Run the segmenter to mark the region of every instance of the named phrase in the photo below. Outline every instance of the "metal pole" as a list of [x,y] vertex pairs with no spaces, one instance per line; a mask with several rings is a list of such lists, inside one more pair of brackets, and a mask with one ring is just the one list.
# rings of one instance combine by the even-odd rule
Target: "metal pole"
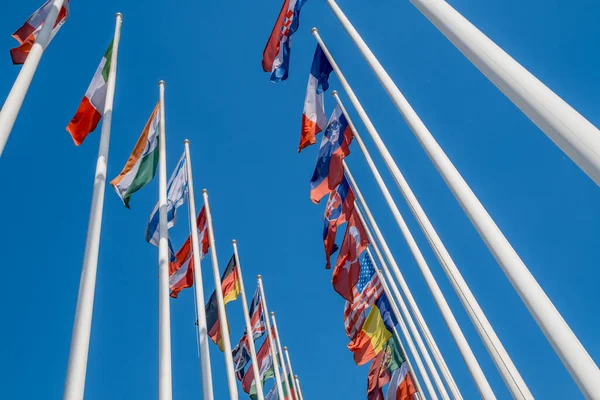
[[279,333],[274,312],[270,313],[272,319],[273,327],[275,332],[277,349],[280,357],[278,361],[281,363],[281,367],[284,378],[284,383],[288,397],[292,392],[290,386],[289,387],[288,373],[285,362],[283,351],[281,344]]
[[201,254],[196,223],[197,216],[196,211],[192,169],[189,145],[189,140],[185,139],[184,144],[186,159],[188,186],[189,214],[191,233],[192,247],[194,258],[194,285],[197,317],[198,319],[198,334],[199,340],[202,381],[203,399],[210,400],[214,399],[213,389],[207,326],[206,320],[205,301],[203,287],[201,260],[200,256]]
[[299,391],[300,399],[300,400],[304,400],[301,388],[299,379],[297,375],[295,375],[294,378],[296,382]]
[[[261,294],[261,298],[264,312],[266,316],[265,320],[267,328],[267,336],[269,343],[270,352],[272,357],[277,389],[279,399],[284,399],[284,396],[282,382],[279,370],[278,360],[276,355],[277,351],[273,340],[271,328],[271,323],[268,317],[269,313],[268,312],[267,304],[264,292],[261,275],[257,275],[258,286]],[[259,377],[255,378],[259,380]]]
[[[425,380],[428,387],[428,392],[435,395],[431,382],[427,383],[428,377],[427,371],[424,370],[422,362],[412,340],[403,317],[396,303],[395,298],[399,301],[407,319],[411,319],[410,314],[399,292],[396,292],[394,297],[390,291],[385,279],[380,270],[376,266],[376,271],[383,287],[385,295],[388,299],[392,309],[411,352],[415,358],[418,367],[421,374]],[[404,348],[400,336],[394,327],[394,334],[409,364],[411,371],[415,371],[411,361],[408,358],[408,354]],[[376,251],[377,258],[380,265],[384,265],[385,261],[378,247],[373,246]],[[363,217],[360,215],[361,220],[370,238],[374,239],[369,229],[365,224]],[[415,375],[415,384],[419,392],[423,393],[421,385]],[[420,345],[421,353],[426,354],[426,349]],[[420,339],[418,332],[413,331],[413,336]],[[367,248],[368,255],[372,259],[374,259],[369,249]]]
[[501,91],[598,185],[600,185],[600,131],[566,102],[545,85],[447,3],[440,0],[410,0],[414,5]]
[[212,263],[213,275],[215,283],[215,292],[217,300],[220,327],[223,344],[223,349],[225,360],[228,385],[231,400],[238,400],[238,394],[230,341],[229,332],[229,327],[223,298],[222,285],[220,274],[215,242],[211,211],[208,196],[208,191],[204,188],[203,193],[207,221],[210,244],[210,248]]
[[299,394],[298,386],[296,381],[294,378],[295,375],[293,371],[288,349],[289,348],[285,347],[283,349],[285,353],[285,356],[287,361],[287,365],[289,369],[289,374],[292,379],[293,390],[295,395],[295,399],[298,400],[300,399]]
[[64,4],[64,0],[55,0],[37,37],[6,100],[0,112],[0,158],[10,135],[38,66],[41,60],[43,54],[51,38],[51,34],[59,14]]
[[252,327],[249,312],[241,268],[236,240],[232,241],[238,276],[239,279],[243,310],[246,328],[246,337],[249,345],[251,357],[252,366],[255,378],[256,391],[258,400],[264,400],[264,395],[262,383],[260,376],[260,368],[258,364],[257,359]]
[[[499,339],[451,257],[402,174],[399,174],[399,187],[412,212],[419,224],[459,298],[483,341],[489,353],[511,392],[513,398],[521,400],[532,400],[533,398],[528,388]],[[334,91],[333,95],[349,123],[355,138],[393,214],[402,218],[390,192],[367,149],[350,118],[336,91]],[[447,381],[455,398],[459,390],[453,391],[452,385]],[[446,369],[440,365],[443,375]],[[400,220],[407,230],[408,229],[402,220]],[[427,267],[426,263],[422,264]]]
[[159,81],[160,99],[159,144],[159,400],[172,400],[171,341],[170,322],[169,250],[168,243],[167,200],[166,143],[165,112],[164,94],[165,86],[165,81]]
[[110,72],[108,77],[106,99],[94,183],[91,208],[79,292],[74,324],[63,400],[82,400],[84,396],[88,356],[92,322],[98,260],[106,180],[107,164],[109,149],[114,95],[115,91],[118,53],[122,20],[122,14],[117,12]]
[[[443,303],[436,301],[444,319],[461,354],[483,398],[496,398],[468,342],[443,296],[442,297]],[[392,255],[387,246],[371,212],[346,163],[344,163],[346,173],[354,188],[357,196],[378,239],[382,246],[394,273],[407,297],[409,304],[413,302],[412,297],[407,290],[408,288],[396,263],[391,260]],[[422,316],[415,314],[418,322],[422,329],[426,326]],[[440,352],[436,345],[432,349],[436,348],[433,353]],[[453,391],[453,386],[449,381],[449,386]],[[439,368],[443,371],[447,366]],[[436,283],[437,290],[441,292]],[[429,271],[430,276],[432,271]]]
[[[447,184],[521,298],[584,395],[589,398],[600,398],[600,370],[568,325],[489,214],[398,88],[357,32],[349,24],[344,26],[403,116],[426,152]],[[373,139],[390,170],[396,179],[399,171],[391,155],[378,135],[373,135]]]

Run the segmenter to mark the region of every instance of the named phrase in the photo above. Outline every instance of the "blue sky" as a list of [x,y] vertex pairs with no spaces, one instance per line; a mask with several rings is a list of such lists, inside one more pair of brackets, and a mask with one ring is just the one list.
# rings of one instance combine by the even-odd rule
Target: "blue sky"
[[[219,258],[223,269],[232,252],[230,240],[238,239],[247,292],[254,292],[256,274],[262,273],[270,309],[276,311],[283,345],[288,346],[307,399],[364,399],[368,367],[355,367],[343,329],[343,300],[332,290],[329,271],[325,271],[321,235],[323,206],[313,206],[307,193],[317,151],[316,146],[296,154],[304,94],[315,43],[309,28],[317,26],[523,376],[537,399],[583,397],[429,160],[324,1],[307,2],[294,41],[290,79],[279,85],[270,84],[260,65],[262,51],[282,2],[176,2],[108,0],[101,2],[72,1],[72,17],[52,43],[44,57],[0,163],[2,226],[0,233],[0,259],[5,287],[0,292],[0,343],[0,381],[3,399],[60,399],[62,395],[85,240],[99,131],[77,149],[64,129],[78,105],[113,34],[115,11],[123,12],[124,17],[108,172],[111,179],[121,170],[158,98],[157,80],[166,80],[168,170],[172,169],[183,150],[183,139],[190,138],[198,199],[201,187],[210,191]],[[451,45],[408,1],[383,0],[374,2],[339,0],[342,7],[596,361],[600,363],[600,323],[597,318],[600,217],[600,189]],[[128,211],[112,190],[107,190],[87,382],[86,399],[153,399],[157,394],[157,250],[144,241],[145,224],[157,198],[157,181],[134,196]],[[453,0],[451,4],[598,127],[600,119],[599,3],[588,0],[502,1]],[[398,229],[356,146],[348,161],[466,399],[478,398],[476,389]],[[186,291],[171,304],[174,399],[198,398],[201,392],[196,347],[192,291]],[[378,156],[377,161],[412,231],[500,400],[510,396],[411,214]],[[19,69],[10,64],[11,35],[42,0],[9,1],[0,15],[0,48],[5,50],[0,66],[0,94],[7,95]],[[216,399],[228,398],[223,355],[211,345]],[[233,343],[244,331],[240,301],[228,305]],[[171,234],[176,246],[184,241],[189,228],[184,208]],[[203,270],[207,298],[214,288],[208,262]],[[327,115],[333,109],[333,98],[326,96]],[[365,130],[352,110],[352,116],[361,132]],[[331,87],[342,91],[335,76]]]

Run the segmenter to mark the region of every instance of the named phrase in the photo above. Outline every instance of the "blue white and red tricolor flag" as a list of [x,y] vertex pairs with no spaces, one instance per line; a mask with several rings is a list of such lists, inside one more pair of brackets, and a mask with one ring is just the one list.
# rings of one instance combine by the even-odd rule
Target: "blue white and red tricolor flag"
[[353,135],[346,118],[338,105],[335,109],[331,117],[325,133],[322,139],[315,169],[310,184],[310,194],[311,200],[315,203],[319,203],[322,198],[336,188],[344,178],[344,174],[343,159],[350,154],[350,145],[353,139]]
[[271,73],[270,81],[277,83],[287,79],[288,75],[289,67],[291,44],[291,36],[295,33],[299,26],[300,10],[307,0],[285,0],[270,37],[263,52],[262,66],[264,71]]
[[354,296],[354,302],[346,302],[344,312],[345,330],[350,340],[354,340],[362,328],[366,319],[366,310],[381,299],[383,292],[383,286],[376,272],[368,253],[364,252],[360,262],[361,265],[359,279],[357,285],[353,288]]
[[330,260],[331,256],[339,248],[335,243],[336,236],[338,227],[347,222],[354,208],[355,198],[353,191],[345,177],[342,180],[335,190],[330,192],[324,215],[324,224],[323,237],[326,256],[326,268],[330,270],[331,266]]
[[316,143],[316,135],[324,129],[327,122],[324,107],[324,92],[328,90],[329,86],[329,76],[333,70],[332,66],[320,46],[321,45],[317,45],[309,77],[302,121],[301,138],[299,148],[299,152],[303,149],[311,145]]

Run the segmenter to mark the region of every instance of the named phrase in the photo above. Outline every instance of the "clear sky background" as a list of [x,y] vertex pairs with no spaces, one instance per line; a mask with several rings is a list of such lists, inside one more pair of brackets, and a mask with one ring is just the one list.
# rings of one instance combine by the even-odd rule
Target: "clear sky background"
[[[310,27],[317,26],[400,167],[534,395],[539,399],[580,399],[581,394],[407,126],[324,1],[311,0],[303,7],[300,28],[294,38],[290,79],[279,85],[271,84],[260,66],[262,51],[282,3],[278,0],[253,2],[125,0],[72,1],[72,16],[46,52],[0,163],[0,260],[3,288],[0,292],[0,397],[7,399],[61,399],[80,277],[99,136],[99,129],[78,149],[64,129],[72,117],[113,34],[115,12],[124,14],[108,174],[111,179],[120,172],[156,102],[159,78],[166,81],[168,174],[183,151],[183,139],[190,138],[198,204],[202,187],[209,188],[221,270],[232,254],[230,241],[237,238],[248,294],[254,293],[256,274],[263,274],[268,305],[277,315],[283,345],[288,346],[307,399],[365,399],[368,367],[354,366],[343,326],[343,300],[333,290],[325,267],[321,234],[323,207],[309,201],[308,184],[314,167],[317,146],[296,154],[307,78],[315,46]],[[475,68],[408,0],[371,1],[339,0],[341,6],[531,270],[594,359],[600,363],[599,275],[600,189]],[[157,249],[143,241],[147,220],[157,198],[157,180],[133,197],[128,211],[111,188],[107,189],[86,391],[86,400],[157,398]],[[450,3],[593,123],[600,126],[600,24],[600,3],[590,0],[518,0],[492,1],[454,0]],[[397,227],[356,146],[348,160],[466,400],[478,398],[478,393]],[[201,388],[195,336],[193,294],[189,289],[171,303],[174,399],[201,398]],[[384,172],[387,182],[499,399],[510,398],[505,386],[389,174]],[[43,1],[39,0],[7,1],[0,16],[0,97],[7,95],[20,68],[11,65],[8,50],[16,44],[10,36]],[[216,399],[228,399],[223,354],[210,345]],[[234,346],[244,329],[240,301],[227,307]],[[188,234],[187,208],[181,208],[177,225],[170,232],[177,248]],[[214,287],[208,260],[203,268],[207,299]],[[352,117],[366,139],[367,135],[353,109]],[[333,110],[334,100],[326,95],[327,115]],[[336,77],[331,77],[332,88],[342,91]],[[374,155],[383,173],[385,165]]]

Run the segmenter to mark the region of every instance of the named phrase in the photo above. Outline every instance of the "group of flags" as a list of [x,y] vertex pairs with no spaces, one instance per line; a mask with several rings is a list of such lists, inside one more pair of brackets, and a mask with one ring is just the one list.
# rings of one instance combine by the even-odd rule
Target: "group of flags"
[[[412,399],[416,390],[406,358],[394,333],[397,323],[379,276],[367,250],[370,245],[366,230],[355,208],[356,197],[344,171],[344,159],[349,156],[353,133],[346,116],[338,104],[327,122],[324,95],[329,88],[329,78],[334,69],[321,46],[317,45],[309,75],[302,119],[299,152],[316,143],[318,134],[324,131],[310,185],[310,200],[318,204],[325,196],[329,195],[325,208],[323,234],[326,268],[330,269],[332,265],[331,257],[339,250],[332,277],[333,288],[346,301],[344,309],[344,322],[346,334],[350,340],[349,348],[357,365],[371,364],[368,380],[367,399],[372,400],[384,400],[383,387],[388,384],[387,399]],[[298,28],[300,9],[304,2],[286,0],[263,54],[263,69],[271,74],[271,81],[279,82],[288,78],[289,66],[290,37]],[[336,243],[337,229],[346,223],[346,229],[340,249]]]

